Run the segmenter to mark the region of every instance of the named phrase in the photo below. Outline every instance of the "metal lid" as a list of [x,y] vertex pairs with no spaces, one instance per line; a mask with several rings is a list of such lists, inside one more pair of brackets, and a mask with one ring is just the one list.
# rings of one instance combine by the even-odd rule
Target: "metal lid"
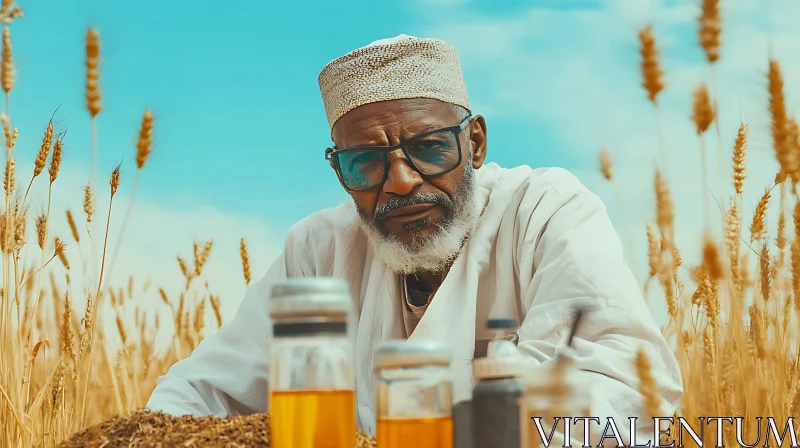
[[279,297],[302,294],[315,293],[336,293],[349,294],[349,288],[347,282],[341,278],[320,276],[314,277],[293,277],[285,279],[272,286],[272,297]]
[[328,277],[294,277],[283,280],[272,287],[270,303],[270,316],[275,320],[313,317],[340,318],[346,318],[351,306],[351,296],[348,285],[343,279]]
[[430,341],[389,340],[378,345],[375,351],[375,368],[391,368],[430,365],[450,366],[451,357],[450,350],[445,345]]
[[487,323],[487,329],[517,329],[518,325],[516,319],[510,318],[490,318]]

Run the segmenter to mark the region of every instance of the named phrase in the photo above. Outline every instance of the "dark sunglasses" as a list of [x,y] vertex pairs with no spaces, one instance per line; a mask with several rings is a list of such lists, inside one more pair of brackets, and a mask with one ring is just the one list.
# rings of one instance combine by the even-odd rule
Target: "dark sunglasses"
[[455,169],[461,164],[462,154],[459,136],[469,124],[472,118],[470,114],[460,124],[419,134],[392,146],[365,146],[337,149],[335,146],[326,152],[325,158],[333,163],[341,182],[346,189],[353,191],[368,190],[384,183],[388,175],[389,161],[388,154],[400,148],[413,169],[428,178],[445,174]]

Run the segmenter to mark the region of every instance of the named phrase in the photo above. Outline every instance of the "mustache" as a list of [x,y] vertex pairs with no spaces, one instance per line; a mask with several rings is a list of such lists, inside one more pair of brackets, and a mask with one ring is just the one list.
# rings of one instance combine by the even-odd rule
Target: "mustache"
[[374,221],[377,223],[383,222],[386,218],[386,214],[396,209],[403,207],[425,203],[431,203],[442,206],[446,211],[451,204],[450,198],[442,194],[417,192],[406,196],[393,196],[386,201],[378,205],[374,213]]

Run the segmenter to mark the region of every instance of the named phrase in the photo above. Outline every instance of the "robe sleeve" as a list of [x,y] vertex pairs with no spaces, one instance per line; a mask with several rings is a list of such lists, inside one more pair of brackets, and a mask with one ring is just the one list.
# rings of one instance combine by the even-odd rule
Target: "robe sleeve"
[[[653,435],[653,421],[644,415],[634,362],[637,350],[642,348],[652,364],[651,370],[661,401],[661,416],[672,416],[682,393],[682,382],[677,359],[653,319],[636,280],[624,260],[620,241],[600,199],[580,185],[574,188],[549,189],[537,202],[535,209],[555,210],[543,227],[526,225],[521,231],[518,251],[524,319],[519,330],[519,348],[540,363],[551,363],[558,347],[567,336],[574,304],[588,304],[592,309],[583,320],[573,342],[579,378],[590,387],[592,417],[600,418],[600,424],[590,423],[591,443],[597,445],[609,417],[613,418],[625,443],[630,440],[629,417],[638,417],[637,443],[646,443]],[[571,436],[580,446],[583,438],[583,426],[574,425]],[[527,222],[535,213],[519,219]]]
[[204,339],[188,357],[174,364],[165,375],[161,376],[146,406],[150,411],[161,411],[173,415],[213,416],[222,417],[267,412],[268,346],[271,336],[271,322],[267,305],[272,285],[288,277],[297,276],[314,276],[316,262],[307,233],[307,221],[301,221],[289,231],[283,252],[272,265],[264,277],[250,288],[246,294],[233,320],[222,325],[216,333]]

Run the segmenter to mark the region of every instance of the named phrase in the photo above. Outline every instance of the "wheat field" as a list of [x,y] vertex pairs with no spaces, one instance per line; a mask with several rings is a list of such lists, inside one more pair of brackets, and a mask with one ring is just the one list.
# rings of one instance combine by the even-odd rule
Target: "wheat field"
[[[121,169],[116,167],[108,180],[97,181],[97,116],[102,113],[100,33],[90,28],[85,35],[85,98],[92,131],[92,181],[85,186],[83,211],[50,210],[49,197],[43,214],[33,217],[27,194],[34,182],[49,182],[50,192],[57,183],[65,135],[57,133],[49,120],[33,168],[16,167],[14,154],[17,135],[11,108],[15,77],[11,27],[25,24],[21,8],[10,0],[2,0],[3,42],[0,82],[6,98],[2,121],[7,155],[3,180],[5,198],[0,217],[0,244],[2,251],[2,288],[0,292],[0,447],[50,447],[93,425],[144,406],[159,376],[178,360],[186,357],[202,339],[207,320],[221,326],[220,298],[209,293],[203,271],[214,242],[194,242],[192,259],[176,258],[186,286],[175,297],[158,288],[158,294],[171,312],[175,331],[170,344],[158,348],[154,336],[160,325],[158,312],[134,306],[135,298],[151,286],[108,285],[109,260],[108,241],[124,235],[108,235],[112,213],[128,215],[133,204],[115,204]],[[800,124],[787,110],[780,61],[765,58],[764,69],[768,101],[763,110],[769,119],[774,153],[781,169],[754,209],[745,211],[742,196],[747,170],[748,123],[741,123],[735,135],[721,137],[731,143],[725,169],[730,172],[722,241],[715,241],[708,230],[695,247],[678,247],[675,240],[674,204],[682,198],[670,196],[670,183],[677,181],[658,168],[653,174],[654,208],[651,221],[644,223],[648,242],[649,279],[642,288],[658,288],[670,316],[663,331],[673,345],[682,370],[685,392],[677,414],[693,421],[706,416],[744,416],[745,434],[756,434],[756,417],[773,416],[778,422],[800,414],[800,388],[797,351],[800,343],[800,207],[796,186],[800,178]],[[709,208],[705,135],[719,130],[715,114],[725,99],[713,97],[714,78],[700,81],[692,96],[695,104],[687,114],[694,124],[703,160],[705,211]],[[658,117],[659,97],[666,84],[659,57],[658,39],[651,26],[639,30],[641,87]],[[718,1],[703,0],[697,38],[712,72],[718,60],[722,26]],[[155,120],[151,111],[144,111],[139,125],[134,192],[151,150]],[[647,414],[660,417],[647,359],[640,355],[636,360]],[[599,152],[601,174],[612,184],[616,181],[609,153]],[[241,240],[242,281],[249,285],[251,278],[246,242]],[[48,224],[53,219],[67,220],[72,235],[53,235]],[[685,267],[680,256],[683,251],[703,251],[702,263]],[[82,278],[81,309],[75,309],[71,278]],[[770,207],[779,210],[776,229],[769,228],[765,217]],[[661,140],[653,138],[653,151],[662,162],[667,154]],[[732,426],[725,427],[725,444],[736,444]],[[97,200],[109,206],[106,216],[94,214]],[[18,182],[16,173],[31,173],[29,182]],[[707,430],[706,443],[715,443],[715,430]],[[93,234],[93,219],[103,231]]]

